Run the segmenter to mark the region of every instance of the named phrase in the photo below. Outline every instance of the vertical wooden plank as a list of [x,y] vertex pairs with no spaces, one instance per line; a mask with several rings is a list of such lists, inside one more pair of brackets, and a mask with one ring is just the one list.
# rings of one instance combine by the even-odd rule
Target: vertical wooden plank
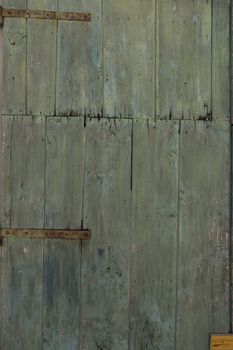
[[103,0],[103,23],[104,33],[103,37],[104,61],[104,113],[109,116],[114,117],[125,116],[154,116],[155,110],[155,1],[151,0],[130,0],[126,2],[123,0],[116,1],[110,0]]
[[9,8],[18,8],[25,9],[26,7],[26,1],[28,0],[3,0],[3,6]]
[[47,121],[46,133],[47,137],[46,174],[46,227],[51,228],[76,228],[80,226],[82,218],[82,199],[84,164],[84,122],[83,118],[61,118],[55,117],[54,119],[49,117]]
[[179,126],[177,121],[170,121],[146,121],[135,120],[133,131],[133,180],[132,205],[131,286],[131,334],[130,349],[134,350],[149,349],[161,349],[166,350],[175,349],[175,326],[176,282],[177,242],[178,187],[178,164]]
[[[21,115],[25,114],[26,85],[26,19],[13,19],[7,18],[4,22],[4,47],[3,54],[4,52],[3,60],[4,64],[3,75],[3,103],[2,114],[10,114]],[[6,0],[2,3],[6,7],[26,8],[26,0]]]
[[[46,20],[27,19],[27,35],[28,39],[27,50],[27,113],[34,115],[50,115],[55,113],[55,83],[56,61],[56,41],[57,21]],[[28,9],[51,10],[56,10],[57,6],[57,1],[49,0],[41,0],[36,2],[33,0],[28,0],[27,5]]]
[[6,227],[10,225],[10,165],[11,143],[12,119],[12,117],[1,117],[0,120],[0,170],[1,168],[0,175],[0,227]]
[[[46,134],[47,136],[46,160],[46,228],[80,228],[82,220],[83,179],[84,173],[84,140],[83,135],[84,123],[82,118],[60,118],[52,117],[47,120]],[[44,286],[43,319],[43,349],[72,350],[78,349],[79,339],[80,285],[80,274],[81,266],[80,241],[48,240],[44,241]]]
[[229,41],[230,39],[230,0],[225,0],[221,1],[215,0],[213,2],[213,14],[212,37],[212,43],[213,47],[212,52],[212,81],[212,98],[213,118],[216,119],[229,120],[230,116],[230,83],[229,79],[230,69],[230,51],[229,53],[230,45]]
[[81,348],[90,350],[101,349],[124,350],[128,349],[128,339],[129,283],[129,252],[130,230],[130,174],[131,152],[131,122],[127,120],[118,120],[113,121],[92,119],[87,121],[86,134],[86,156],[84,202],[84,226],[92,229],[92,239],[87,243],[83,242],[82,269],[82,287],[81,291],[82,303],[81,332]]
[[39,228],[43,225],[44,209],[44,154],[44,117],[27,117],[15,117],[13,121],[12,140],[11,178],[11,189],[12,193],[11,204],[11,213],[12,217],[11,221],[12,227],[25,228]]
[[180,151],[179,231],[178,288],[177,319],[177,349],[207,349],[209,345],[208,333],[228,333],[230,324],[229,297],[230,288],[229,283],[229,216],[230,210],[229,205],[230,181],[230,133],[229,124],[224,122],[215,124],[202,122],[193,123],[187,122],[182,122],[181,132]]
[[[10,117],[5,118],[1,117],[0,122],[0,184],[0,227],[10,227],[10,152],[11,138],[12,118]],[[6,343],[8,331],[4,326],[5,308],[6,307],[5,302],[7,290],[6,285],[6,277],[7,255],[7,240],[4,240],[2,246],[0,246],[0,296],[1,294],[0,303],[0,330],[1,328],[0,347],[2,349],[6,349],[7,341]]]
[[56,100],[57,100],[57,115],[92,115],[96,116],[102,114],[102,31],[101,4],[100,0],[68,0],[59,0],[59,10],[64,11],[77,11],[90,12],[92,15],[92,23],[76,22],[64,22],[66,21],[59,22],[58,29],[58,56]]
[[[4,349],[41,349],[42,298],[42,244],[40,240],[20,239],[8,239],[8,243],[6,271],[6,275],[4,288],[6,288],[4,303],[4,331],[6,335]],[[12,128],[11,155],[11,227],[28,228],[32,227],[37,228],[43,226],[44,210],[43,212],[44,200],[44,120],[41,118],[19,117],[14,117]]]
[[180,0],[182,1],[168,0],[161,1],[157,0],[156,31],[156,115],[158,118],[191,119],[203,118],[209,114],[211,110],[211,1],[192,1]]
[[38,1],[32,0],[27,0],[27,5],[28,9],[37,10],[56,10],[57,8],[57,1],[60,1],[58,0],[36,0]]

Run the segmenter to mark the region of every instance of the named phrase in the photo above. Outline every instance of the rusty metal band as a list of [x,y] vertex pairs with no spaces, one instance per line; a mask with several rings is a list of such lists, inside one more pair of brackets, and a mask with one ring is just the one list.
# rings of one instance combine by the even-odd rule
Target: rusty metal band
[[74,21],[91,22],[91,13],[72,12],[52,11],[34,10],[16,9],[12,9],[0,7],[0,26],[2,26],[4,21],[4,18],[23,18],[40,19],[59,20],[70,21]]
[[12,237],[17,238],[37,238],[45,239],[43,238],[53,239],[57,239],[78,240],[89,240],[91,237],[91,231],[89,230],[77,230],[79,229],[74,230],[70,229],[71,230],[53,229],[2,229],[4,228],[0,229],[0,239],[4,238],[8,238]]

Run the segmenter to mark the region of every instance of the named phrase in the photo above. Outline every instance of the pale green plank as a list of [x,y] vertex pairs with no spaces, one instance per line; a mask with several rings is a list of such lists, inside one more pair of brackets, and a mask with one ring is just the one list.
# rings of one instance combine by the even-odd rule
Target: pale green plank
[[196,119],[206,116],[211,111],[211,1],[192,1],[182,0],[178,1],[172,0],[157,0],[156,17],[156,112],[157,118],[192,119]]
[[[3,55],[4,64],[3,75],[3,105],[2,114],[16,114],[20,115],[25,114],[26,83],[26,23],[25,19],[5,19],[4,24],[4,32],[3,39],[4,37],[3,50],[4,50]],[[14,7],[14,2],[11,2],[12,7]],[[22,1],[22,8],[24,4]]]
[[102,111],[102,35],[101,0],[68,0],[59,0],[59,10],[64,11],[90,12],[92,16],[92,23],[76,22],[60,22],[58,26],[58,52],[56,100],[57,100],[57,115],[61,114],[70,115],[74,114],[79,115],[101,115]]
[[155,122],[135,120],[133,132],[133,169],[132,216],[131,261],[131,326],[130,349],[135,350],[146,349],[150,350],[159,349],[168,350],[175,349],[174,341],[175,335],[176,274],[177,248],[178,182],[178,162],[179,126],[176,121],[159,121]]
[[130,175],[131,153],[131,132],[132,126],[130,121],[124,120],[113,121],[92,119],[87,121],[86,136],[86,157],[84,203],[84,226],[92,230],[91,242],[82,242],[82,284],[81,295],[82,299],[81,336],[81,349],[95,350],[99,349],[124,350],[128,349],[129,297],[129,253],[130,231]]
[[27,0],[2,0],[3,2],[3,6],[9,8],[18,8],[25,9],[26,7]]
[[44,207],[44,152],[44,121],[42,117],[27,117],[15,117],[13,121],[12,149],[11,172],[11,183],[12,199],[11,203],[12,217],[11,223],[13,227],[19,227],[26,228],[28,227],[39,228],[43,225]]
[[180,167],[179,220],[179,241],[178,280],[177,323],[177,349],[186,349],[193,350],[208,349],[209,333],[228,333],[230,324],[229,297],[229,230],[230,156],[230,129],[228,123],[220,123],[216,124],[200,122],[193,123],[189,122],[182,122],[180,148]]
[[[7,264],[5,272],[6,276],[4,288],[6,288],[5,308],[4,317],[4,328],[7,335],[5,341],[5,345],[4,349],[8,350],[15,349],[23,350],[32,348],[36,350],[41,348],[42,299],[42,274],[43,270],[42,257],[42,244],[40,240],[20,239],[8,239]],[[32,227],[37,228],[43,226],[44,213],[43,209],[44,203],[44,156],[45,152],[44,133],[44,122],[42,118],[19,117],[14,117],[12,128],[11,157],[11,226],[19,228],[28,228]]]
[[[52,117],[47,119],[46,136],[47,145],[46,151],[46,228],[80,228],[82,219],[83,178],[84,174],[84,122],[82,118],[60,118]],[[78,349],[79,340],[80,282],[81,258],[79,241],[50,240],[46,240],[44,244],[44,275],[43,332],[44,350],[52,349],[63,350],[74,350]]]
[[216,119],[229,120],[230,114],[230,84],[229,80],[230,68],[230,45],[229,41],[230,29],[230,0],[213,0],[213,30],[212,34],[213,38],[212,61],[212,98],[213,118]]
[[[0,227],[9,227],[10,223],[10,154],[11,136],[12,118],[9,117],[5,118],[1,117],[0,122],[0,184]],[[4,326],[5,303],[7,290],[6,289],[6,277],[7,255],[7,240],[4,240],[3,245],[4,246],[0,246],[0,296],[1,294],[0,303],[0,330],[1,328],[0,347],[2,349],[6,349],[7,330]]]
[[46,226],[56,228],[75,228],[81,224],[82,199],[84,164],[84,122],[83,118],[55,118],[49,117],[47,121],[46,136],[47,134],[46,171]]
[[155,1],[151,0],[131,0],[127,1],[121,0],[117,1],[111,0],[103,0],[103,26],[104,30],[103,37],[104,67],[104,113],[112,117],[127,116],[154,116],[155,110]]
[[[27,36],[28,38],[27,47],[27,108],[28,114],[39,115],[47,114],[48,115],[54,114],[55,110],[55,84],[56,62],[56,43],[57,21],[45,20],[37,20],[29,19],[27,22]],[[52,10],[56,10],[56,1],[42,1],[28,0],[27,5],[28,9]]]
[[[4,60],[3,75],[3,103],[2,114],[16,114],[20,115],[25,114],[26,83],[26,21],[23,19],[5,19],[4,24],[3,60]],[[26,0],[3,0],[3,6],[10,8],[26,8]]]
[[[27,0],[27,5],[28,9],[39,10],[56,10],[57,8],[57,1],[60,1],[58,0]],[[46,40],[46,37],[45,38]]]
[[0,117],[0,170],[1,168],[0,175],[0,227],[6,227],[10,225],[10,163],[11,145],[12,117]]

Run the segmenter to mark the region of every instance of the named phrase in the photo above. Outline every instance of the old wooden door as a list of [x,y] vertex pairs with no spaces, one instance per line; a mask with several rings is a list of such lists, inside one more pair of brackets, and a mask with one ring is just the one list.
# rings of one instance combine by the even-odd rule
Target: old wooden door
[[18,18],[5,19],[4,27],[3,100],[1,123],[0,216],[1,227],[24,228],[88,228],[92,230],[92,239],[86,242],[46,239],[12,238],[4,239],[0,252],[1,293],[0,350],[208,350],[210,333],[227,333],[231,330],[230,199],[230,151],[229,40],[230,0],[4,0],[4,7],[50,10],[91,12],[92,23]]

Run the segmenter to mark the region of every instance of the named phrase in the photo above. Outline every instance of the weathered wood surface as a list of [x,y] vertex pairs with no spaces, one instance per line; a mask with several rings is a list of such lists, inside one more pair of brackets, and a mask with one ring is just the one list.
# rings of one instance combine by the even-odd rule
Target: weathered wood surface
[[211,1],[192,1],[182,0],[180,1],[166,0],[164,1],[157,1],[156,24],[156,116],[177,119],[197,119],[202,116],[207,116],[211,110]]
[[[180,119],[229,119],[229,0],[217,1],[189,1],[183,0],[178,3],[171,0],[158,1],[148,0],[113,1],[87,0],[62,0],[58,1],[42,0],[37,2],[29,0],[28,9],[92,12],[92,23],[78,23],[63,21],[58,23],[54,21],[29,19],[27,27],[25,19],[6,19],[4,28],[5,36],[4,44],[5,70],[4,76],[5,94],[3,114],[89,115],[94,116],[129,117],[150,117]],[[26,8],[26,0],[19,2],[8,0],[4,5],[8,7]],[[26,107],[25,97],[28,101]]]
[[208,348],[208,333],[228,333],[230,322],[230,297],[229,293],[230,289],[229,252],[229,228],[230,158],[230,132],[228,123],[211,123],[199,122],[193,123],[188,121],[181,124],[179,184],[179,235],[178,258],[178,289],[177,312],[177,349],[189,349],[196,350]]
[[133,163],[132,210],[131,265],[131,334],[130,349],[134,350],[149,349],[147,350],[160,349],[166,350],[175,349],[175,330],[176,278],[177,244],[178,184],[178,166],[179,126],[177,122],[155,121],[143,121],[135,120],[133,131]]
[[[70,350],[123,349],[203,350],[208,348],[209,332],[228,332],[230,324],[229,235],[229,173],[230,135],[227,123],[229,115],[228,1],[211,1],[141,1],[59,0],[42,0],[38,1],[28,0],[28,8],[42,10],[93,12],[92,23],[59,22],[57,29],[52,21],[29,19],[27,25],[24,19],[6,19],[4,30],[4,100],[3,113],[9,115],[0,121],[1,144],[0,153],[0,227],[63,229],[91,228],[94,234],[89,242],[68,242],[60,240],[5,239],[0,251],[1,296],[0,347],[6,350],[19,349]],[[214,119],[221,119],[221,123],[194,121],[180,122],[181,130],[175,120],[153,122],[154,118],[189,119],[210,118],[212,113]],[[4,1],[4,6],[26,8],[26,0]],[[99,117],[103,114],[114,118],[96,119],[82,118],[89,115]],[[41,117],[21,116],[27,114],[41,114]],[[130,118],[135,118],[133,130]],[[58,119],[55,114],[64,116]]]
[[35,238],[41,239],[45,238],[49,239],[50,238],[72,240],[80,239],[83,240],[87,240],[91,238],[91,234],[89,230],[79,230],[75,229],[71,230],[64,230],[58,229],[60,230],[46,229],[14,229],[7,228],[3,229],[0,229],[0,239],[3,238],[15,237],[16,238],[28,238],[37,239]]
[[123,120],[112,121],[106,120],[99,121],[95,119],[87,122],[86,133],[86,159],[84,203],[84,226],[93,229],[90,244],[82,243],[82,279],[81,300],[82,304],[81,323],[81,348],[90,350],[101,349],[124,350],[128,349],[129,325],[129,295],[130,291],[129,278],[130,221],[130,195],[131,139],[132,126],[131,121]]
[[61,11],[92,11],[92,23],[84,23],[58,22],[58,42],[57,65],[56,110],[57,115],[93,115],[97,116],[102,114],[102,34],[101,7],[101,1],[93,0],[59,0],[59,5],[58,9]]
[[[7,261],[5,266],[4,287],[5,288],[3,313],[4,321],[2,330],[3,336],[3,349],[41,349],[42,298],[43,284],[42,242],[37,240],[24,239],[20,240],[9,238],[7,244]],[[10,188],[11,208],[10,226],[15,227],[42,227],[44,218],[44,153],[45,146],[44,139],[44,121],[42,118],[20,117],[14,117],[12,121],[11,138]]]
[[103,42],[104,64],[104,114],[112,117],[145,116],[154,116],[155,100],[155,1],[151,0],[130,0],[126,2],[123,0],[116,1],[110,0],[103,0]]
[[[26,71],[26,19],[5,19],[4,24],[4,50],[3,48],[4,56],[3,83],[4,88],[3,91],[3,104],[2,113],[7,114],[24,115],[26,111]],[[3,5],[9,7],[26,8],[26,0],[4,0]]]
[[214,0],[213,3],[212,46],[212,109],[213,119],[229,120],[230,118],[230,47],[230,0]]
[[[83,188],[84,166],[84,123],[82,118],[56,118],[52,117],[47,119],[46,128],[46,174],[45,181],[46,185],[45,192],[45,222],[46,228],[80,228],[82,221],[82,208]],[[53,349],[64,350],[68,349],[75,350],[79,347],[79,325],[80,303],[80,278],[81,264],[80,241],[48,240],[44,241],[44,286],[43,309],[43,349],[48,350]]]
[[[56,45],[57,21],[29,19],[27,21],[27,100],[26,113],[30,115],[55,115],[55,95],[56,87],[55,89],[56,63]],[[27,0],[27,9],[45,9],[56,10],[56,1],[48,1],[39,0],[41,1]]]
[[[0,117],[0,122],[0,184],[0,223],[1,227],[10,225],[10,156],[11,138],[12,118],[9,117],[5,118]],[[5,312],[6,302],[6,295],[8,294],[6,282],[7,282],[6,276],[7,260],[7,239],[1,247],[0,245],[0,296],[1,294],[0,303],[0,330],[1,328],[0,347],[2,349],[6,348],[6,342],[8,331],[4,325]]]

